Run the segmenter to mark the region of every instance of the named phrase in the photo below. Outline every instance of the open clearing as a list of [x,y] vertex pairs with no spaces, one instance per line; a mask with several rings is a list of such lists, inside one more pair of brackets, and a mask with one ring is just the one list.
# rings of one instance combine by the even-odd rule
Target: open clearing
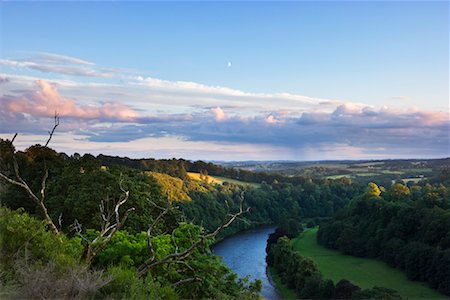
[[338,251],[328,249],[317,244],[316,238],[317,228],[313,228],[306,231],[293,240],[293,247],[303,255],[310,258],[315,262],[325,278],[332,279],[335,283],[344,278],[363,288],[370,288],[375,286],[391,288],[397,290],[401,296],[411,299],[447,299],[445,296],[430,288],[424,283],[409,281],[406,276],[402,271],[390,267],[384,262],[373,259],[363,258],[359,258],[342,254]]
[[[224,177],[207,175],[208,180],[207,181],[208,183],[217,184],[222,184],[225,182],[236,184],[238,185],[249,186],[256,188],[260,187],[260,184],[247,182],[237,180]],[[188,176],[192,179],[197,180],[202,180],[200,177],[200,173],[191,172],[187,172]]]

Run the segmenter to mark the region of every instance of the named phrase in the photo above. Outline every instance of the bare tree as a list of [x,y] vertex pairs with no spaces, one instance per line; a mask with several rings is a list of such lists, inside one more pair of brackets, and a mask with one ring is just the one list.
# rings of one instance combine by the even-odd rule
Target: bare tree
[[[43,176],[41,180],[41,187],[39,193],[33,192],[29,185],[23,180],[20,174],[19,168],[16,157],[16,153],[13,145],[14,141],[18,134],[16,133],[12,139],[8,144],[12,155],[13,165],[14,177],[9,177],[0,171],[0,178],[11,184],[18,186],[25,190],[30,199],[37,204],[43,215],[47,223],[51,230],[55,235],[59,235],[59,230],[54,223],[49,215],[46,207],[44,202],[45,200],[45,196],[46,182],[48,178],[48,169],[46,165],[44,165],[44,172]],[[51,140],[56,129],[59,125],[59,115],[55,112],[54,121],[54,125],[51,131],[49,131],[49,137],[46,142],[44,147],[47,147]]]
[[[228,220],[224,222],[213,231],[209,233],[200,235],[197,240],[192,243],[188,248],[183,251],[179,251],[179,249],[174,238],[171,239],[175,247],[175,252],[167,255],[161,259],[155,260],[155,252],[152,243],[152,237],[153,239],[152,231],[161,218],[171,210],[178,208],[169,206],[165,208],[158,206],[152,202],[152,204],[161,210],[161,211],[157,218],[152,223],[147,231],[147,246],[151,256],[140,266],[137,271],[139,276],[142,277],[146,275],[149,271],[158,266],[171,263],[183,265],[192,270],[185,260],[189,257],[198,246],[207,240],[215,237],[222,230],[228,227],[243,214],[249,212],[250,208],[243,209],[243,194],[241,194],[241,198],[239,211],[233,214],[228,214]],[[175,286],[198,279],[195,275],[194,277],[182,280],[173,284]]]
[[[119,182],[120,189],[123,193],[123,198],[120,198],[114,205],[114,209],[105,208],[105,203],[103,200],[99,206],[102,223],[101,229],[96,237],[91,241],[82,234],[82,226],[76,219],[72,226],[76,232],[86,243],[86,245],[83,256],[86,263],[90,264],[99,251],[108,243],[116,232],[121,229],[128,217],[129,213],[135,210],[135,207],[129,208],[122,216],[120,213],[121,206],[125,204],[129,198],[129,191],[125,190],[122,185],[122,177]],[[107,201],[108,206],[109,201]]]

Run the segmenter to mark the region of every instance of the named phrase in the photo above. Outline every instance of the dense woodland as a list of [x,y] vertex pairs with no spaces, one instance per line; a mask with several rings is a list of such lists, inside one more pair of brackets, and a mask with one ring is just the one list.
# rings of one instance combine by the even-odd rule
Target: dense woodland
[[[436,250],[433,259],[448,259],[448,238],[438,240],[441,233],[433,231],[448,229],[448,185],[426,185],[409,188],[396,186],[380,195],[367,197],[364,193],[365,185],[347,178],[333,180],[307,177],[290,177],[225,168],[210,163],[181,160],[134,160],[116,157],[84,155],[65,155],[43,146],[35,145],[22,152],[15,151],[12,142],[1,140],[0,145],[0,171],[6,177],[26,185],[35,198],[21,185],[0,178],[1,288],[7,296],[37,297],[37,291],[46,297],[147,298],[177,299],[182,298],[234,298],[251,299],[259,297],[261,283],[238,278],[210,252],[210,246],[219,239],[245,229],[265,224],[278,224],[291,238],[299,233],[306,219],[311,224],[322,224],[321,237],[326,245],[347,251],[340,243],[332,244],[330,236],[326,237],[327,225],[349,218],[343,231],[359,232],[356,210],[361,202],[367,202],[370,208],[373,201],[406,210],[411,219],[422,211],[421,220],[431,225],[421,233],[424,239],[412,239],[392,236],[406,243],[419,242]],[[217,175],[261,184],[257,187],[229,183],[215,184],[188,178],[187,172]],[[321,223],[347,207],[351,207],[327,223]],[[357,254],[382,257],[383,250],[379,248],[376,253]],[[322,280],[314,268],[314,284]],[[377,243],[365,240],[361,236],[360,245]],[[376,222],[377,229],[366,236],[379,237]],[[445,292],[440,280],[435,287]],[[439,275],[446,270],[435,270]],[[410,277],[418,280],[424,277]],[[405,188],[410,192],[405,196]]]

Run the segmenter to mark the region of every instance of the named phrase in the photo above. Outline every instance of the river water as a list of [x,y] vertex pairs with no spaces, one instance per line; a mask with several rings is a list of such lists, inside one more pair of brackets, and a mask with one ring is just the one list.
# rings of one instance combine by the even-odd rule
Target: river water
[[262,281],[263,286],[261,294],[264,298],[272,300],[277,300],[281,299],[267,277],[266,270],[266,263],[265,259],[266,255],[265,251],[267,239],[269,234],[275,232],[275,227],[270,226],[266,227],[261,227],[257,229],[248,230],[225,239],[214,246],[212,250],[215,254],[220,256],[223,258],[223,262],[241,278],[250,275],[250,281],[257,279]]

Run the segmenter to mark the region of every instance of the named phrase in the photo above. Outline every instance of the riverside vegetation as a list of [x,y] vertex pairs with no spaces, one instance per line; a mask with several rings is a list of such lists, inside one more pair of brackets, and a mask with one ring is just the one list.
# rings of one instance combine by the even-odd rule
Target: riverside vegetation
[[[242,230],[266,224],[278,224],[291,237],[301,232],[303,221],[307,219],[313,224],[320,223],[353,203],[355,198],[364,192],[364,185],[345,178],[333,180],[324,178],[293,177],[229,169],[209,163],[180,160],[133,160],[124,158],[75,154],[71,156],[56,152],[47,146],[34,145],[22,152],[15,150],[12,141],[0,140],[0,171],[6,177],[23,183],[29,188],[35,199],[23,187],[5,180],[0,181],[1,197],[0,221],[1,245],[1,264],[0,268],[2,297],[91,298],[177,299],[182,298],[259,299],[260,283],[237,278],[208,248],[214,241]],[[435,201],[441,201],[442,187],[435,185],[423,186],[421,197],[438,192]],[[256,184],[242,184],[225,181],[214,183],[204,179],[209,175],[227,177]],[[194,179],[187,172],[204,174]],[[449,183],[439,179],[445,189]]]

